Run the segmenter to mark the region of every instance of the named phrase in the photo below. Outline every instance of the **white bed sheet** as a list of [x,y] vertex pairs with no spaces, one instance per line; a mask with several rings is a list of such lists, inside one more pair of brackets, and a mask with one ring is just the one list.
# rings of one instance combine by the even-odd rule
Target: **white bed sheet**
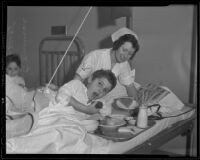
[[[183,106],[185,107],[181,110],[174,113],[174,115],[178,115],[180,116],[175,117],[167,118],[160,120],[156,121],[156,124],[147,130],[143,132],[142,132],[135,137],[127,141],[121,142],[115,142],[111,143],[110,147],[107,153],[105,154],[121,154],[141,144],[157,134],[163,130],[169,127],[173,124],[179,121],[184,120],[189,118],[195,113],[195,109],[191,110],[191,107]],[[181,115],[178,114],[186,112],[188,113],[186,113]],[[189,112],[187,112],[188,110]],[[190,110],[192,111],[189,111]]]

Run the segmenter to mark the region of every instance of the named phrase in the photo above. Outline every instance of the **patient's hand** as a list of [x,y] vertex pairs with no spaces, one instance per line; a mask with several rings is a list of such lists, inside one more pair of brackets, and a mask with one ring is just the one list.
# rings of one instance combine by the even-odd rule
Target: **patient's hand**
[[89,105],[88,106],[88,111],[92,114],[99,113],[99,112],[101,108],[96,108],[96,106],[98,102],[99,101],[95,101],[95,102]]
[[[54,91],[57,91],[59,87],[54,84],[51,83],[48,87],[50,89]],[[49,84],[46,84],[46,88],[47,86]]]

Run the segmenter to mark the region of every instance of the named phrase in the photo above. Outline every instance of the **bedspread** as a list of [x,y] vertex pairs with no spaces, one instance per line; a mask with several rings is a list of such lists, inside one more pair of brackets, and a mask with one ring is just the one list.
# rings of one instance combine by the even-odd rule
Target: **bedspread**
[[79,120],[74,116],[68,112],[65,112],[66,108],[59,107],[55,108],[48,107],[43,110],[40,114],[37,124],[33,130],[27,135],[22,136],[10,139],[7,140],[6,145],[6,150],[7,154],[12,153],[36,153],[65,154],[69,153],[72,154],[76,153],[77,154],[89,153],[98,154],[105,153],[109,150],[110,142],[102,138],[95,136],[91,134],[88,134],[86,130]]

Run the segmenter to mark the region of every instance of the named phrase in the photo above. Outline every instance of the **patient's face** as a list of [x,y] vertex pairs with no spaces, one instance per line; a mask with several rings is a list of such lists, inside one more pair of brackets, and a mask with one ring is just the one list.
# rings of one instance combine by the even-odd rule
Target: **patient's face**
[[17,62],[11,62],[7,65],[6,72],[9,76],[13,77],[19,74],[20,68],[16,63]]
[[126,42],[122,45],[121,46],[116,52],[116,57],[117,61],[121,63],[129,60],[134,53],[135,49],[133,48],[131,43],[130,42]]
[[88,83],[87,88],[88,90],[87,91],[88,99],[91,100],[95,100],[100,98],[104,96],[110,91],[112,86],[109,81],[105,78],[101,77],[103,78],[97,78],[91,81],[91,83]]

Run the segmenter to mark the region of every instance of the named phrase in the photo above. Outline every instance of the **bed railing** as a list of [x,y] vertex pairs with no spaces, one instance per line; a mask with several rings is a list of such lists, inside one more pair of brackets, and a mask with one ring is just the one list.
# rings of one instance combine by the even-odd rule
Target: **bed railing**
[[[48,83],[56,69],[66,51],[67,48],[69,44],[72,40],[74,36],[63,36],[55,37],[51,36],[53,37],[47,37],[41,40],[41,41],[39,45],[39,55],[40,81],[40,85],[43,86]],[[69,81],[73,79],[75,72],[79,65],[85,53],[83,42],[77,37],[76,37],[73,42],[64,59],[56,73],[52,81],[55,85],[60,86]]]

